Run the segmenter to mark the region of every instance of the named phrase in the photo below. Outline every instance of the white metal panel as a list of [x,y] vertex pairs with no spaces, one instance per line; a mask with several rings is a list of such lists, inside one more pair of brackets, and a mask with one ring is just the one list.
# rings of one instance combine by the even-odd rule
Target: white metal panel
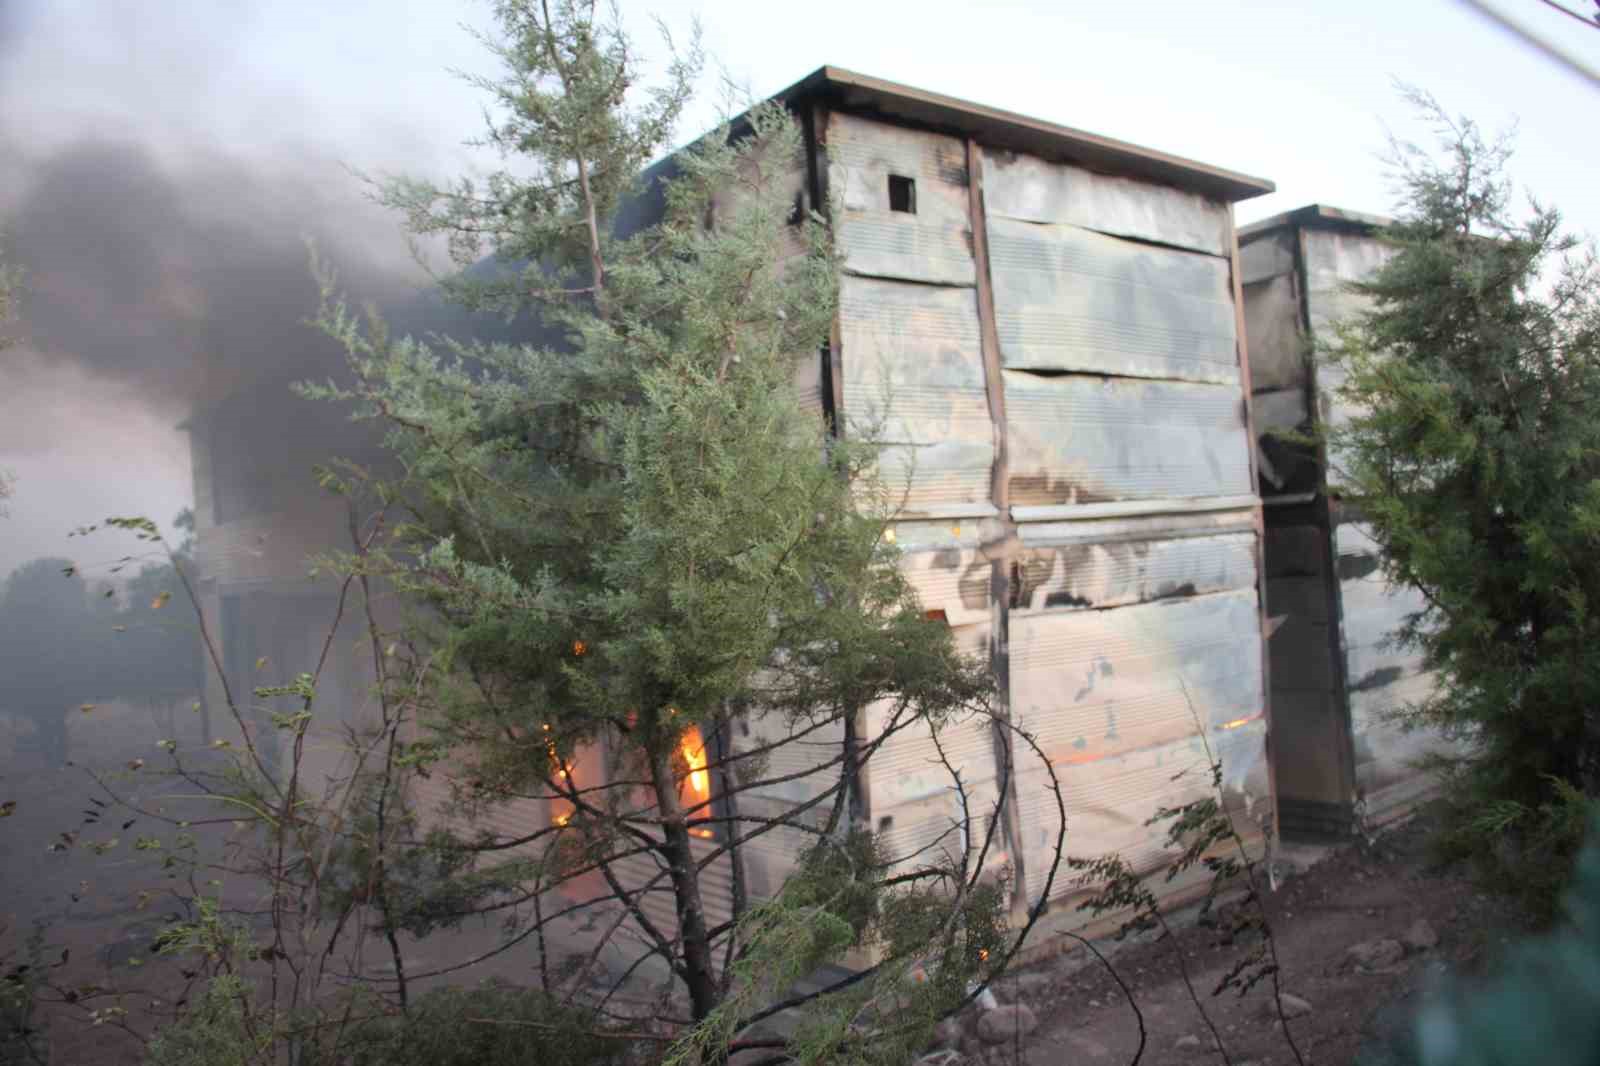
[[989,245],[998,336],[1003,364],[1011,368],[1088,371],[1097,373],[1227,383],[1239,381],[1236,322],[1227,262],[1210,256],[1122,240],[1070,225],[1041,225],[998,218],[989,222]]
[[[1213,795],[1207,747],[1194,732],[1167,743],[1081,762],[1065,761],[1054,764],[1067,813],[1066,855],[1093,858],[1119,853],[1139,874],[1155,873],[1176,854],[1165,846],[1165,831],[1145,824],[1162,808],[1171,809]],[[1224,770],[1224,799],[1241,833],[1248,840],[1260,835],[1260,820],[1270,814],[1270,806],[1256,804],[1270,795],[1265,752],[1266,723],[1257,719],[1228,731],[1213,731],[1209,736],[1209,757],[1218,759]],[[1018,822],[1030,897],[1040,893],[1060,828],[1059,812],[1045,771],[1026,764],[1018,772]],[[1063,862],[1049,895],[1055,899],[1083,894]]]
[[[866,772],[872,820],[891,859],[919,863],[958,861],[963,851],[975,851],[997,806],[999,786],[993,725],[986,716],[975,715],[946,723],[937,733],[938,744],[927,721],[915,720],[889,737],[868,760]],[[992,628],[987,623],[956,626],[953,635],[958,649],[968,656],[986,657]],[[893,706],[885,701],[866,710],[866,738],[882,736],[893,715]],[[960,773],[960,789],[950,770]],[[992,851],[990,861],[1000,861]]]
[[1254,533],[1236,533],[1219,536],[1093,544],[1074,543],[1024,550],[1017,562],[1012,601],[1025,610],[1066,609],[1099,609],[1161,599],[1254,587],[1256,580]]
[[1052,761],[1081,761],[1165,743],[1189,735],[1203,723],[1209,728],[1252,719],[1263,713],[1260,630],[1255,589],[1244,590],[1096,611],[1018,612],[1010,620],[1011,709],[1018,722],[1035,734]]
[[982,156],[985,209],[990,218],[1007,218],[1030,222],[1071,224],[1111,234],[1183,247],[1221,257],[1229,256],[1233,230],[1227,206],[1192,192],[1049,162],[1028,155],[984,149]]
[[1240,248],[1241,283],[1247,285],[1280,275],[1291,274],[1294,270],[1294,244],[1297,239],[1297,230],[1292,227],[1285,227],[1241,242]]
[[[968,181],[964,141],[836,112],[830,119],[826,142],[830,189],[840,197],[842,210],[836,218],[836,231],[847,271],[859,274],[947,284],[972,285],[976,277],[970,228]],[[889,176],[911,179],[915,184],[915,213],[890,210]]]
[[1007,369],[1005,379],[1011,500],[1018,505],[1076,504],[1116,500],[1248,495],[1252,492],[1242,398],[1237,389],[1211,385],[1075,376],[1045,377]]
[[962,548],[953,546],[941,550],[909,552],[901,556],[901,567],[925,611],[942,611],[951,626],[987,622],[990,616],[992,563],[975,548]]
[[840,319],[846,428],[851,434],[878,432],[890,447],[882,457],[881,470],[887,488],[910,516],[948,505],[988,505],[995,448],[985,383],[975,290],[909,284],[847,276],[841,286]]
[[[1364,279],[1395,254],[1395,250],[1372,236],[1321,230],[1308,230],[1304,232],[1308,317],[1312,333],[1318,346],[1336,343],[1335,327],[1338,323],[1350,321],[1370,306],[1368,299],[1345,288],[1348,283]],[[1325,423],[1332,428],[1343,425],[1358,412],[1337,395],[1345,379],[1344,370],[1324,358],[1318,358],[1316,372],[1320,411]],[[1328,483],[1337,486],[1344,482],[1339,473],[1343,464],[1341,455],[1329,453]]]
[[1243,289],[1244,317],[1251,371],[1252,389],[1259,391],[1306,387],[1312,358],[1309,341],[1301,329],[1299,295],[1294,275],[1281,275],[1267,280],[1246,285]]
[[1430,785],[1413,764],[1428,753],[1449,751],[1453,746],[1435,730],[1405,730],[1393,714],[1427,699],[1435,691],[1436,679],[1424,666],[1419,649],[1397,646],[1391,638],[1407,616],[1423,609],[1425,601],[1417,591],[1388,584],[1377,564],[1377,546],[1368,528],[1358,523],[1344,523],[1335,528],[1334,541],[1339,565],[1343,644],[1358,788],[1366,798],[1370,815],[1376,815],[1404,800],[1404,796]]

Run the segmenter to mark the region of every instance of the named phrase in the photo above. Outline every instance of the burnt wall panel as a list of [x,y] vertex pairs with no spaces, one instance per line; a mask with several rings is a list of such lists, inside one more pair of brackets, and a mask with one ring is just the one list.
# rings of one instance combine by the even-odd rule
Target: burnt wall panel
[[[1347,284],[1366,278],[1392,256],[1395,250],[1371,235],[1310,229],[1303,233],[1307,297],[1307,315],[1312,333],[1320,345],[1335,343],[1334,326],[1369,308],[1367,297],[1348,291]],[[1316,381],[1320,418],[1330,427],[1342,426],[1356,412],[1337,394],[1346,376],[1340,367],[1321,356],[1316,363]],[[1342,484],[1342,457],[1330,448],[1327,481],[1333,488]]]
[[1248,340],[1252,387],[1257,392],[1284,389],[1305,389],[1310,372],[1311,356],[1306,338],[1300,326],[1301,313],[1299,293],[1294,275],[1281,275],[1262,281],[1246,284],[1243,290],[1246,335]]
[[1289,226],[1264,233],[1241,238],[1240,249],[1241,283],[1245,285],[1253,284],[1273,277],[1292,274],[1295,269],[1295,254],[1296,231]]
[[[1276,783],[1279,795],[1293,804],[1308,804],[1346,811],[1351,797],[1346,755],[1348,723],[1337,701],[1337,678],[1331,653],[1333,646],[1325,565],[1327,532],[1313,525],[1269,526],[1266,532],[1267,614],[1279,624],[1269,642]],[[1333,821],[1348,821],[1342,813]]]
[[1053,762],[1087,761],[1121,752],[1173,742],[1191,734],[1203,723],[1208,730],[1260,718],[1262,701],[1256,594],[1252,588],[1230,592],[1100,611],[1013,612],[1010,632],[1012,713],[1024,727],[1033,732]]
[[886,487],[912,516],[964,508],[987,513],[994,451],[994,437],[986,392],[975,290],[910,284],[849,276],[842,283],[839,313],[847,432],[878,433],[890,447],[880,461]]
[[[971,716],[949,722],[937,733],[937,744],[928,723],[919,720],[892,734],[869,760],[872,828],[880,833],[887,854],[895,863],[909,860],[912,864],[959,860],[961,854],[980,848],[984,832],[997,807],[999,785],[993,726],[986,716]],[[957,647],[967,655],[983,656],[990,641],[989,624],[954,626],[953,634]],[[880,736],[891,724],[894,706],[889,702],[869,708],[866,715],[868,736]],[[963,825],[962,792],[973,825]],[[950,770],[961,772],[960,793]]]
[[984,149],[983,174],[986,213],[991,217],[1038,223],[1065,224],[1119,236],[1195,250],[1225,258],[1231,247],[1232,229],[1228,206],[1191,192],[1050,162],[1022,154]]
[[1047,377],[1007,369],[1005,373],[1011,500],[1016,505],[1061,505],[1123,500],[1146,500],[1247,495],[1252,492],[1242,398],[1236,389],[1196,384],[1073,376]]
[[[889,125],[846,114],[835,114],[830,118],[826,143],[830,189],[838,196],[836,230],[846,269],[849,273],[944,284],[971,285],[976,280],[968,208],[968,180],[964,142],[958,139]],[[891,180],[912,184],[891,191]]]
[[[1119,853],[1139,875],[1156,873],[1176,855],[1165,846],[1164,833],[1145,824],[1160,808],[1180,806],[1215,794],[1211,787],[1207,749],[1197,735],[1089,762],[1060,764],[1054,767],[1068,814],[1066,856],[1097,857]],[[1225,767],[1224,797],[1242,836],[1249,842],[1259,836],[1261,821],[1270,813],[1264,722],[1257,721],[1209,736],[1210,753]],[[1018,772],[1018,820],[1022,828],[1022,850],[1030,885],[1042,888],[1044,871],[1049,867],[1061,820],[1045,771],[1023,767]],[[1059,901],[1086,893],[1072,884],[1072,876],[1063,863],[1048,896]],[[1159,880],[1154,890],[1163,892]]]
[[1434,730],[1403,731],[1392,714],[1429,697],[1435,683],[1417,649],[1398,646],[1392,638],[1408,616],[1424,608],[1424,599],[1414,590],[1390,585],[1380,570],[1376,544],[1362,525],[1345,522],[1334,530],[1342,614],[1342,645],[1344,649],[1357,784],[1365,800],[1368,816],[1380,818],[1407,794],[1430,785],[1411,763],[1431,751],[1448,751],[1452,746]]
[[1102,609],[1164,599],[1255,587],[1255,536],[1249,532],[1213,536],[1092,543],[1051,544],[1030,539],[1017,559],[1012,578],[1013,619],[1022,616],[1015,612],[1057,609]]
[[987,222],[1000,355],[1006,368],[1071,371],[1232,384],[1239,382],[1236,327],[1227,262],[1217,257],[1119,239],[1071,225],[1043,225],[998,217]]
[[[1068,853],[1087,857],[1120,852],[1142,872],[1153,870],[1163,857],[1160,835],[1143,824],[1159,808],[1177,806],[1210,793],[1210,780],[1201,729],[1224,770],[1224,791],[1234,803],[1267,799],[1259,642],[1254,590],[1241,591],[1099,611],[1053,611],[1013,614],[1011,624],[1012,708],[1022,725],[1036,735],[1061,783],[1069,819]],[[1018,801],[1024,858],[1034,892],[1036,872],[1048,866],[1059,820],[1046,773],[1031,759],[1018,762]],[[1069,895],[1071,887],[1059,878],[1051,895]]]

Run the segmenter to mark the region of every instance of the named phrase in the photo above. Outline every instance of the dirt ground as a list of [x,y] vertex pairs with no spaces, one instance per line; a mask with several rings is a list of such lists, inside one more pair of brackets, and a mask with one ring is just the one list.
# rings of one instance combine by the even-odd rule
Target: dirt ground
[[[1505,901],[1483,895],[1464,870],[1430,868],[1427,844],[1434,823],[1424,814],[1376,839],[1319,853],[1295,848],[1297,858],[1319,861],[1283,881],[1265,900],[1280,959],[1282,990],[1309,1003],[1310,1011],[1287,1022],[1303,1061],[1323,1066],[1388,1063],[1416,1008],[1445,973],[1472,975],[1525,927]],[[1243,948],[1219,943],[1216,931],[1191,924],[1175,937],[1187,960],[1193,985],[1223,1044],[1220,1051],[1186,990],[1167,940],[1123,945],[1111,955],[1112,963],[1137,998],[1147,1032],[1142,1064],[1219,1063],[1288,1066],[1296,1061],[1272,1010],[1270,982],[1263,982],[1242,999],[1229,991],[1213,998],[1211,991]],[[1039,1023],[1035,1032],[1006,1046],[981,1049],[968,1037],[961,1060],[1046,1066],[1064,1063],[1129,1063],[1138,1045],[1138,1025],[1123,993],[1100,964],[1085,965],[1081,951],[1001,981],[998,998],[1032,1006]],[[1370,970],[1350,965],[1349,947],[1378,939],[1413,940],[1402,957]],[[1437,934],[1436,946],[1421,947],[1429,938],[1419,919]],[[941,1061],[954,1066],[958,1057],[946,1053]]]

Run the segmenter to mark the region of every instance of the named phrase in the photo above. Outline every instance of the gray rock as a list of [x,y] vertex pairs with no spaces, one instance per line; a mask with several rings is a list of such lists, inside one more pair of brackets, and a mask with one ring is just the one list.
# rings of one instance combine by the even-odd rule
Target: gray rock
[[976,1029],[978,1037],[986,1044],[997,1045],[1008,1043],[1014,1039],[1028,1036],[1038,1027],[1038,1020],[1033,1011],[1023,1003],[998,1006],[983,1013],[978,1019]]
[[1346,965],[1361,971],[1372,972],[1387,970],[1399,964],[1405,956],[1405,946],[1397,940],[1386,938],[1379,938],[1358,943],[1347,948],[1344,958]]
[[1178,1038],[1174,1045],[1175,1050],[1197,1050],[1203,1045],[1200,1037],[1190,1034]]
[[934,1028],[933,1045],[935,1049],[954,1048],[959,1046],[963,1031],[959,1022],[954,1018],[945,1018],[938,1022]]
[[1439,935],[1432,925],[1424,918],[1419,918],[1410,925],[1400,939],[1405,947],[1415,952],[1420,952],[1430,950],[1438,946],[1439,940]]
[[[1306,1000],[1298,996],[1285,992],[1280,996],[1283,1017],[1290,1019],[1301,1017],[1312,1012],[1312,1005]],[[1275,1019],[1278,1017],[1278,1008],[1269,992],[1268,996],[1264,1000],[1261,1007],[1261,1013],[1263,1017]]]

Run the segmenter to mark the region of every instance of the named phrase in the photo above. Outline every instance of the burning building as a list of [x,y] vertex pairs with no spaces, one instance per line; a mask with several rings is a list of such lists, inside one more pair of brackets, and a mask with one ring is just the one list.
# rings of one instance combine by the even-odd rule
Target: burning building
[[[1262,603],[1264,541],[1233,203],[1272,191],[1269,182],[1108,138],[826,66],[779,95],[805,127],[805,158],[789,176],[798,205],[831,212],[845,271],[832,344],[800,377],[802,400],[837,426],[879,421],[891,446],[887,474],[907,487],[893,535],[925,610],[951,624],[959,644],[990,662],[1006,712],[1038,738],[1066,794],[1071,854],[1122,853],[1141,872],[1154,872],[1167,854],[1150,816],[1210,792],[1210,758],[1221,759],[1227,802],[1250,812],[1256,841],[1272,815]],[[314,655],[315,620],[331,615],[331,583],[306,577],[305,555],[333,544],[343,523],[337,504],[308,491],[278,491],[271,468],[298,469],[328,454],[335,423],[261,423],[253,446],[233,432],[255,416],[245,395],[198,413],[192,424],[198,541],[206,596],[230,677],[244,678],[263,657],[290,671]],[[1020,899],[1038,899],[1059,823],[1044,771],[1022,766],[999,796],[1009,740],[985,725],[945,738],[975,802],[997,801],[1005,813],[1003,849]],[[861,813],[898,854],[910,853],[949,827],[954,800],[946,777],[930,769],[931,742],[909,733],[895,737],[869,763]],[[775,889],[798,846],[780,830],[749,844],[752,895]],[[517,832],[564,817],[556,804],[508,809],[491,829]],[[774,752],[771,771],[803,770],[836,735]],[[727,920],[729,886],[712,865],[704,877],[709,922]],[[751,797],[752,804],[792,804],[809,787],[804,777]],[[667,893],[651,893],[644,905],[668,929],[675,920]],[[710,779],[689,751],[686,788],[709,796]],[[649,223],[652,198],[644,196],[626,225]],[[1072,891],[1063,876],[1050,893],[1059,901]],[[575,775],[597,774],[599,763],[580,760]],[[772,739],[754,722],[749,743]],[[358,674],[334,682],[353,693]]]

